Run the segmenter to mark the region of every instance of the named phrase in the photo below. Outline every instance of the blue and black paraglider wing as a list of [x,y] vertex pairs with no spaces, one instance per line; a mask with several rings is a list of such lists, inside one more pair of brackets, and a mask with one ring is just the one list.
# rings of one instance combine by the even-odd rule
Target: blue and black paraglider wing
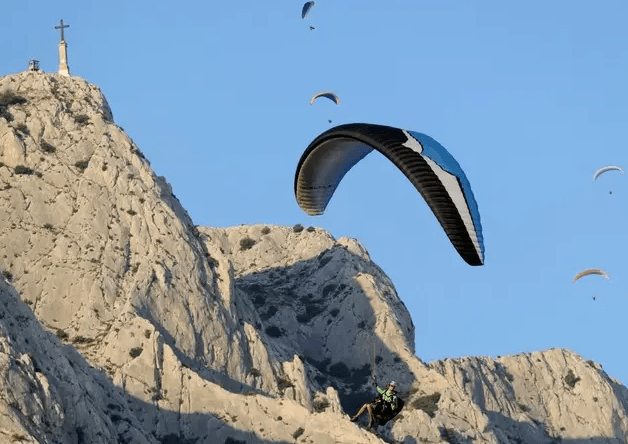
[[432,138],[424,134],[376,124],[354,123],[336,126],[322,133],[312,141],[300,158],[295,175],[294,192],[299,207],[309,215],[322,215],[341,180],[352,167],[374,150],[379,151],[401,170],[423,197],[461,257],[470,265],[484,265],[484,246],[479,209],[466,175],[456,160],[445,148]]
[[308,14],[316,2],[314,1],[308,1],[303,5],[302,12],[302,19],[305,19]]

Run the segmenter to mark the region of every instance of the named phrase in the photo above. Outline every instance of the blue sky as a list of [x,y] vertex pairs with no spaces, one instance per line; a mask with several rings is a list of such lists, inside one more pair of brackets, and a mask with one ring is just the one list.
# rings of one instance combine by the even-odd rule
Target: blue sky
[[[0,75],[24,71],[30,58],[38,59],[44,72],[56,71],[59,32],[52,28],[64,18],[71,73],[99,86],[110,103],[116,121],[133,138],[159,175],[165,176],[197,225],[224,226],[258,223],[323,227],[337,237],[348,236],[358,238],[392,279],[416,326],[416,353],[423,361],[469,355],[505,355],[563,346],[602,364],[609,374],[628,384],[628,361],[624,340],[628,306],[627,261],[628,177],[612,171],[593,182],[594,170],[612,164],[628,167],[625,132],[628,109],[628,2],[571,0],[508,2],[501,0],[319,0],[305,21],[300,18],[302,0],[226,2],[178,1],[21,1],[2,5],[5,42],[0,51]],[[293,177],[300,155],[314,137],[331,126],[328,119],[334,123],[365,122],[392,125],[428,134],[446,147],[465,170],[480,208],[486,248],[486,264],[482,267],[468,267],[454,250],[425,203],[401,173],[375,152],[348,173],[323,216],[309,217],[298,208],[293,193]],[[321,90],[332,90],[341,97],[340,107],[322,99],[309,106],[309,97]],[[605,268],[611,280],[592,275],[573,284],[573,275],[585,268]]]

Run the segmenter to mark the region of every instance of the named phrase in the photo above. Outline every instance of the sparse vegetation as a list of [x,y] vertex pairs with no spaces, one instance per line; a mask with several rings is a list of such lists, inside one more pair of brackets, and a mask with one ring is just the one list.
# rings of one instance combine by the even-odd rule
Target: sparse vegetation
[[5,119],[7,122],[11,122],[13,120],[13,116],[8,110],[6,107],[0,106],[0,117]]
[[13,121],[13,115],[8,111],[9,106],[14,105],[26,103],[27,100],[23,97],[16,94],[11,91],[6,91],[0,95],[0,117],[5,118],[7,122]]
[[564,378],[565,383],[571,388],[574,388],[577,382],[578,383],[579,382],[581,378],[580,377],[576,377],[572,370],[570,369],[567,374]]
[[278,309],[276,306],[272,305],[270,306],[269,306],[266,312],[267,313],[263,313],[260,315],[261,319],[266,320],[270,319],[272,317],[277,313]]
[[352,375],[347,365],[342,362],[339,362],[334,364],[329,367],[329,374],[334,377],[342,378],[343,379],[347,378]]
[[89,121],[89,116],[88,116],[84,114],[80,114],[75,116],[74,117],[75,122],[80,125],[84,125],[88,123]]
[[25,135],[26,135],[30,134],[27,126],[23,123],[18,123],[14,128],[21,133]]
[[281,378],[277,381],[278,387],[280,390],[284,390],[287,388],[295,387],[291,380],[283,376],[283,378]]
[[250,369],[249,374],[253,376],[253,377],[257,377],[261,376],[261,372],[256,368],[254,367]]
[[314,232],[315,230],[316,229],[312,226],[310,226],[305,230],[308,232]]
[[328,400],[323,398],[324,399],[318,399],[314,400],[313,404],[313,408],[315,412],[323,412],[330,404]]
[[92,338],[88,338],[78,335],[80,336],[77,336],[72,339],[72,343],[77,344],[85,344],[93,342],[93,340]]
[[131,209],[127,210],[127,213],[132,216],[136,215],[137,213],[137,212]]
[[324,311],[324,307],[315,303],[308,303],[305,307],[305,312],[297,315],[297,321],[301,323],[307,323],[311,320],[316,316]]
[[56,335],[60,340],[64,340],[68,338],[68,334],[63,330],[61,329],[57,329],[56,331]]
[[266,334],[267,334],[271,337],[276,338],[281,337],[283,334],[281,330],[276,326],[270,326],[265,329]]
[[296,440],[303,434],[305,430],[301,427],[299,427],[292,435],[295,440]]
[[143,348],[141,347],[134,347],[129,351],[129,355],[133,358],[140,356],[143,351]]
[[332,292],[336,289],[336,285],[332,284],[328,284],[323,288],[322,293],[323,298],[327,298],[331,292]]
[[297,224],[293,226],[293,232],[297,233],[302,232],[304,228],[303,225],[299,224]]
[[7,91],[0,94],[0,107],[13,105],[18,104],[23,104],[27,102],[27,99],[22,96],[16,94],[11,91]]
[[416,409],[422,410],[426,413],[433,418],[435,414],[438,409],[438,403],[442,395],[438,392],[433,393],[433,394],[420,397],[411,402],[411,406]]
[[261,230],[261,234],[264,235],[269,234],[271,230],[268,226],[264,226]]
[[44,229],[51,230],[54,228],[52,224],[48,223],[45,223],[43,226]]
[[6,280],[11,281],[12,281],[13,277],[13,276],[11,272],[7,270],[3,270],[2,273],[2,274]]
[[250,238],[251,237],[247,237],[240,240],[240,251],[244,251],[250,249],[255,245],[256,241]]
[[34,173],[34,170],[30,168],[23,165],[17,165],[14,170],[15,174],[22,175],[30,175]]
[[253,303],[256,308],[259,308],[265,304],[265,297],[261,295],[257,294],[253,300]]
[[86,160],[81,160],[83,161],[78,161],[73,165],[76,167],[82,172],[86,170],[88,166],[89,162]]
[[456,434],[454,430],[446,427],[442,427],[441,429],[440,427],[440,435],[442,439],[451,444],[455,444],[457,442],[456,438]]

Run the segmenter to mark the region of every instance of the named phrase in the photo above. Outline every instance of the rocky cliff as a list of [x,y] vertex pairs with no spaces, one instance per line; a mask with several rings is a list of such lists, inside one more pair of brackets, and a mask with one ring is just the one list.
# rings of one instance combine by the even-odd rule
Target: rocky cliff
[[[362,443],[401,442],[407,443],[619,443],[628,440],[628,393],[625,387],[608,377],[599,364],[587,362],[571,351],[558,349],[499,358],[463,358],[425,364],[414,354],[413,323],[393,284],[356,239],[336,238],[316,227],[262,225],[218,228],[196,227],[164,178],[157,177],[135,143],[115,123],[107,101],[98,88],[78,78],[29,71],[0,79],[0,299],[0,442],[77,443]],[[348,415],[374,395],[370,382],[375,361],[378,380],[396,379],[407,405],[395,421],[371,433],[348,421]]]

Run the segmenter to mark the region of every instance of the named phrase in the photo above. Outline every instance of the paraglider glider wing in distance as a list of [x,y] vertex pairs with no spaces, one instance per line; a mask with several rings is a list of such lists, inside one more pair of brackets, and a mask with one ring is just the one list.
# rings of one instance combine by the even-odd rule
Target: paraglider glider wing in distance
[[340,102],[340,98],[334,93],[329,91],[324,91],[326,92],[320,92],[314,95],[310,100],[310,105],[313,105],[315,101],[316,100],[321,97],[327,98],[328,99],[332,101],[338,106]]
[[302,9],[302,19],[306,19],[305,18],[308,14],[313,6],[314,6],[316,2],[314,1],[309,1],[305,3]]
[[449,239],[462,258],[470,265],[484,265],[484,247],[479,210],[467,177],[454,157],[438,142],[424,134],[376,124],[355,123],[336,126],[322,133],[311,142],[301,157],[296,170],[294,186],[296,200],[300,208],[309,215],[322,215],[337,187],[347,172],[373,150],[379,151],[402,171],[423,197],[441,225]]
[[609,171],[611,171],[615,170],[619,171],[623,174],[625,173],[623,169],[621,167],[617,166],[606,166],[596,171],[594,175],[594,180],[595,180],[601,175]]
[[608,274],[604,271],[599,269],[586,269],[576,274],[573,280],[574,283],[584,276],[593,275],[599,275],[603,276],[607,279],[610,279],[609,278]]

